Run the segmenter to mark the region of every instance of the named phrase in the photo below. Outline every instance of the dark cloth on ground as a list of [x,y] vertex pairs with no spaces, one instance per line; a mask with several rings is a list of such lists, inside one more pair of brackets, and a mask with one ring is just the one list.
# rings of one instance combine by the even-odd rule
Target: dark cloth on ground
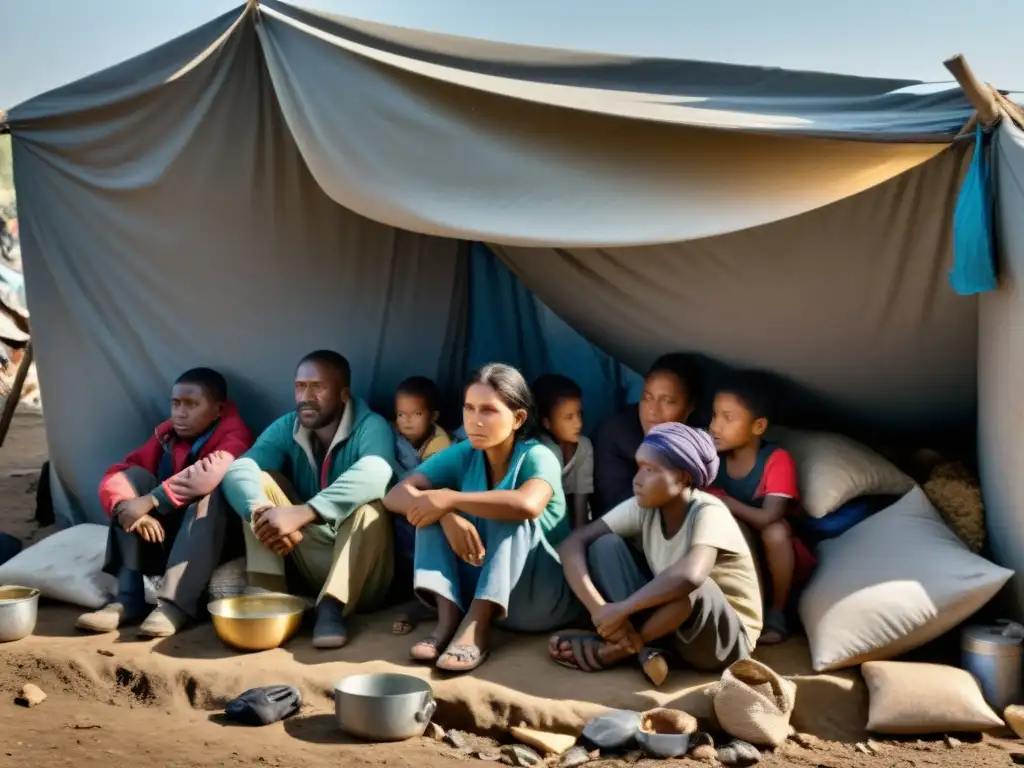
[[[697,670],[715,672],[723,670],[737,660],[749,657],[751,651],[743,623],[718,586],[708,578],[698,589],[691,593],[692,611],[687,620],[671,635],[658,644],[678,654],[683,662]],[[588,551],[588,566],[593,583],[604,598],[610,602],[624,601],[652,580],[653,576],[646,564],[639,561],[636,551],[622,538],[615,534],[606,534],[592,543]],[[651,612],[634,617],[634,627],[638,629]]]
[[633,480],[637,470],[635,455],[644,437],[637,404],[630,404],[606,417],[597,428],[592,438],[594,449],[594,493],[591,499],[592,516],[596,519],[633,495]]

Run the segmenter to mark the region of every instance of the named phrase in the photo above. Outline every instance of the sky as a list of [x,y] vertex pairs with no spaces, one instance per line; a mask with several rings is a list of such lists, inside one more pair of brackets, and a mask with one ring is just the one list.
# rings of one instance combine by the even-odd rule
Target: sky
[[[1024,91],[1024,57],[1019,52],[1024,20],[1024,0],[976,0],[973,12],[960,0],[778,0],[719,0],[715,3],[680,0],[351,0],[298,0],[295,4],[381,22],[507,42],[555,46],[600,52],[681,58],[938,81],[951,79],[941,62],[955,53],[963,53],[978,76],[1001,88]],[[152,48],[223,12],[242,5],[238,0],[0,0],[0,108],[4,108]]]

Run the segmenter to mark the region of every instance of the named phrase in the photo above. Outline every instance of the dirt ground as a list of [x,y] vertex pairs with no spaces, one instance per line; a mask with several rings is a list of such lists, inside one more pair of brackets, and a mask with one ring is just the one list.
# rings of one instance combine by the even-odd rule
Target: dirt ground
[[[147,679],[124,674],[99,675],[70,659],[56,664],[51,657],[33,657],[31,641],[21,641],[16,652],[0,647],[0,767],[32,765],[36,768],[76,765],[95,760],[116,768],[150,764],[175,768],[198,768],[255,764],[278,767],[333,768],[338,765],[379,766],[482,764],[472,751],[491,748],[494,743],[474,738],[461,750],[425,738],[395,745],[356,744],[345,739],[336,728],[328,702],[317,700],[287,722],[259,729],[230,726],[221,719],[222,699],[167,690]],[[958,737],[900,741],[879,740],[858,744],[821,741],[807,749],[791,741],[774,754],[764,754],[761,765],[836,768],[841,766],[967,768],[1024,764],[1024,746],[1019,741],[988,737],[981,739]],[[32,522],[36,476],[47,454],[41,416],[19,413],[0,453],[0,531],[12,533],[30,544],[47,534]],[[14,695],[26,681],[38,684],[49,696],[42,704],[30,709],[14,705]],[[591,763],[600,766],[653,765],[657,763],[627,758]]]

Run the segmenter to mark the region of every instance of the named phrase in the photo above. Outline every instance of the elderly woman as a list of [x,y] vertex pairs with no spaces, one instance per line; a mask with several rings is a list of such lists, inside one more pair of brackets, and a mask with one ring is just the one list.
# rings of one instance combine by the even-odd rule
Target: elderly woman
[[450,672],[467,672],[479,666],[487,656],[490,625],[495,621],[512,630],[528,632],[550,631],[583,616],[578,602],[565,582],[556,549],[570,532],[559,461],[550,450],[531,438],[534,409],[530,389],[519,371],[507,365],[489,364],[475,373],[464,392],[464,426],[468,439],[430,458],[385,496],[384,505],[416,526],[414,586],[420,599],[437,605],[438,621],[434,633],[412,646],[411,657]]
[[[633,481],[634,496],[570,536],[560,548],[566,579],[591,616],[597,634],[554,636],[549,647],[553,659],[562,665],[593,672],[638,655],[644,672],[658,686],[669,671],[662,652],[667,643],[686,664],[703,671],[719,671],[752,652],[762,627],[762,601],[757,566],[741,528],[721,499],[702,491],[712,483],[720,465],[713,440],[706,432],[672,422],[650,428],[636,453],[637,472]],[[638,563],[625,539],[639,537],[645,562]]]

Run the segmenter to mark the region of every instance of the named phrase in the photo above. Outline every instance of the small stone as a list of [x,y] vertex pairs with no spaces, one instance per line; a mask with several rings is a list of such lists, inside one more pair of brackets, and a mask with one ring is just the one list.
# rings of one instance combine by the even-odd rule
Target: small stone
[[710,763],[718,763],[717,753],[714,747],[706,744],[702,744],[692,749],[689,754],[692,759]]
[[1016,705],[1010,705],[1005,708],[1003,715],[1006,723],[1020,739],[1024,739],[1024,706]]
[[945,742],[947,747],[953,749],[960,747],[963,743],[961,741],[953,737],[947,735],[945,738]]
[[44,701],[48,697],[40,688],[33,684],[29,683],[22,687],[20,694],[15,699],[15,703],[22,706],[30,708],[36,706]]
[[466,735],[460,731],[454,730],[450,730],[443,736],[443,740],[449,745],[456,749],[461,749],[465,747],[467,743]]
[[541,762],[541,758],[539,754],[529,747],[518,744],[508,745],[501,748],[501,754],[507,764],[521,768],[528,768],[536,765]]
[[861,743],[855,744],[855,749],[866,755],[874,755],[875,753],[867,743]]
[[613,751],[627,748],[633,744],[636,735],[640,728],[641,717],[639,713],[627,710],[611,710],[588,722],[583,730],[582,735],[587,744],[602,750]]
[[806,733],[794,732],[790,738],[797,744],[806,749],[814,749],[820,745],[820,740],[815,736]]
[[575,746],[564,752],[559,763],[562,768],[575,768],[588,762],[592,759],[591,755],[587,752],[585,748],[581,746]]
[[500,750],[496,749],[490,750],[481,750],[474,753],[474,755],[477,759],[488,762],[499,762],[502,758],[502,754]]
[[629,764],[634,764],[640,761],[644,757],[644,753],[640,750],[631,750],[624,755],[622,759]]
[[435,741],[444,741],[446,735],[444,729],[434,722],[429,722],[424,732],[424,736]]
[[867,747],[875,754],[880,754],[883,750],[880,744],[873,740],[869,739],[866,743]]

